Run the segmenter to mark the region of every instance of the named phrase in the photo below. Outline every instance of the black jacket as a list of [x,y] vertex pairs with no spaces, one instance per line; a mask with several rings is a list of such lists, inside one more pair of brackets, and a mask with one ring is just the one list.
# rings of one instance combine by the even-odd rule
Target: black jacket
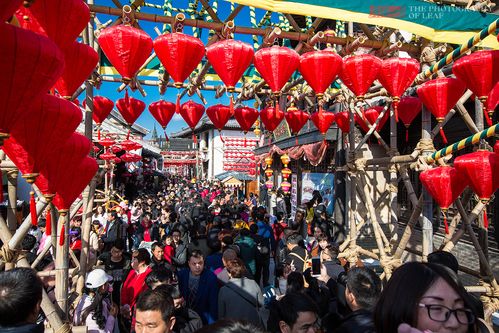
[[43,324],[25,324],[27,325],[11,326],[8,327],[0,326],[0,333],[42,333],[44,332],[44,328]]
[[202,328],[203,324],[201,319],[199,315],[193,310],[183,307],[180,309],[176,309],[174,313],[175,319],[175,324],[173,330],[174,333],[191,333],[196,331],[201,328]]
[[364,309],[361,309],[354,311],[345,317],[344,317],[339,326],[332,330],[328,328],[328,332],[343,333],[353,333],[357,332],[370,333],[375,333],[375,328],[373,320],[373,316],[371,312]]

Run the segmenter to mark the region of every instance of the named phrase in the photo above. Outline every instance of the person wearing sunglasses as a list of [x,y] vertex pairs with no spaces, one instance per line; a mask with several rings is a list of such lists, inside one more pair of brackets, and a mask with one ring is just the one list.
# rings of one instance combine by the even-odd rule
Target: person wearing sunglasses
[[446,267],[436,264],[413,262],[409,262],[396,269],[387,284],[380,297],[374,312],[374,319],[377,332],[390,333],[397,333],[401,325],[402,331],[408,327],[413,331],[447,333],[445,332],[464,333],[473,333],[478,331],[477,322],[477,313],[472,301],[455,273]]

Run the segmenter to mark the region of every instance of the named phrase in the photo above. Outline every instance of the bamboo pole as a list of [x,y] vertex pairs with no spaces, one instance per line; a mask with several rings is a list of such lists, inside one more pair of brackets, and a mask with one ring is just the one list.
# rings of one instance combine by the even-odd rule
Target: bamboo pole
[[[398,214],[399,210],[398,199],[398,186],[397,165],[393,163],[389,165],[390,177],[390,183],[389,187],[390,195],[390,215],[389,222],[391,235],[390,236],[391,240],[396,240],[398,236],[397,232],[398,230]],[[390,157],[398,156],[397,141],[397,123],[395,117],[394,109],[392,104],[390,104]]]
[[423,200],[423,196],[421,195],[418,200],[418,204],[414,207],[413,206],[413,211],[409,220],[404,230],[404,232],[396,248],[395,247],[395,252],[393,256],[394,259],[401,259],[403,252],[404,252],[412,234],[413,229],[417,222],[422,211]]
[[[431,196],[423,186],[422,191],[423,198],[422,223],[422,232],[423,236],[422,247],[422,252],[423,254],[422,259],[425,263],[427,261],[427,257],[429,253],[433,252],[433,227],[432,223],[433,217],[433,200]],[[421,140],[431,140],[431,115],[429,111],[423,105],[422,112],[422,131]],[[432,153],[430,150],[424,150],[422,153],[423,156],[427,156]]]
[[8,192],[7,220],[8,226],[11,233],[14,234],[17,228],[16,203],[17,205],[17,180],[19,172],[17,168],[7,170]]
[[[30,229],[32,224],[31,219],[31,215],[29,213],[10,240],[9,243],[9,247],[12,249],[17,249],[20,245],[25,236]],[[44,197],[40,197],[36,204],[36,208],[37,216],[39,217],[48,204]]]
[[[355,250],[357,247],[356,241],[358,232],[357,228],[355,215],[357,212],[357,195],[356,191],[357,183],[357,176],[355,170],[351,170],[347,172],[350,182],[348,188],[350,192],[350,199],[347,211],[348,215],[349,227],[350,228],[349,233],[350,240],[348,244],[350,251],[352,251],[351,255],[347,258],[351,265],[357,262],[358,258],[357,254]],[[349,143],[347,154],[348,162],[346,163],[353,164],[355,161],[355,137],[354,130],[355,132],[354,118],[353,113],[349,113],[350,120]]]
[[[56,301],[58,305],[61,317],[63,320],[67,320],[68,312],[68,298],[67,296],[69,283],[68,279],[69,259],[69,215],[67,210],[61,210],[58,222],[57,235],[57,250],[55,266],[56,272],[57,270],[56,277],[55,293]],[[61,234],[65,238],[61,240]],[[60,242],[64,242],[62,246]]]
[[40,262],[46,255],[52,246],[52,244],[48,242],[46,242],[44,247],[43,249],[38,255],[35,260],[31,265],[31,267],[35,269],[36,267]]
[[363,121],[365,125],[369,127],[369,130],[363,138],[361,142],[355,147],[355,151],[358,151],[363,144],[368,140],[372,133],[373,134],[374,134],[376,138],[377,138],[379,142],[385,149],[388,153],[390,150],[390,148],[382,138],[379,134],[376,129],[376,125],[377,126],[388,109],[388,106],[385,106],[382,111],[379,115],[374,124],[371,125],[367,120],[368,119],[364,119],[361,113],[356,107],[354,108],[355,112],[361,121]]

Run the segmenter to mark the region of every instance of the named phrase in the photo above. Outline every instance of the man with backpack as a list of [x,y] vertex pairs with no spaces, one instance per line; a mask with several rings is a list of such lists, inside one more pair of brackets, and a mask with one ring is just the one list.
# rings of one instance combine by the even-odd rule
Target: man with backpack
[[287,237],[286,241],[286,245],[288,250],[288,254],[286,258],[286,263],[291,265],[292,270],[298,272],[302,272],[308,268],[307,262],[309,258],[306,250],[303,246],[303,239],[301,235],[294,233]]

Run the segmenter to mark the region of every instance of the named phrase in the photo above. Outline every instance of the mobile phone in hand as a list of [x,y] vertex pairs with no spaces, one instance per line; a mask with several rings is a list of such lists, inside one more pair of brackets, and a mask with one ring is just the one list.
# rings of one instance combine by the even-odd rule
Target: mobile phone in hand
[[316,257],[312,258],[312,276],[315,277],[320,276],[321,272],[321,262],[319,257]]

